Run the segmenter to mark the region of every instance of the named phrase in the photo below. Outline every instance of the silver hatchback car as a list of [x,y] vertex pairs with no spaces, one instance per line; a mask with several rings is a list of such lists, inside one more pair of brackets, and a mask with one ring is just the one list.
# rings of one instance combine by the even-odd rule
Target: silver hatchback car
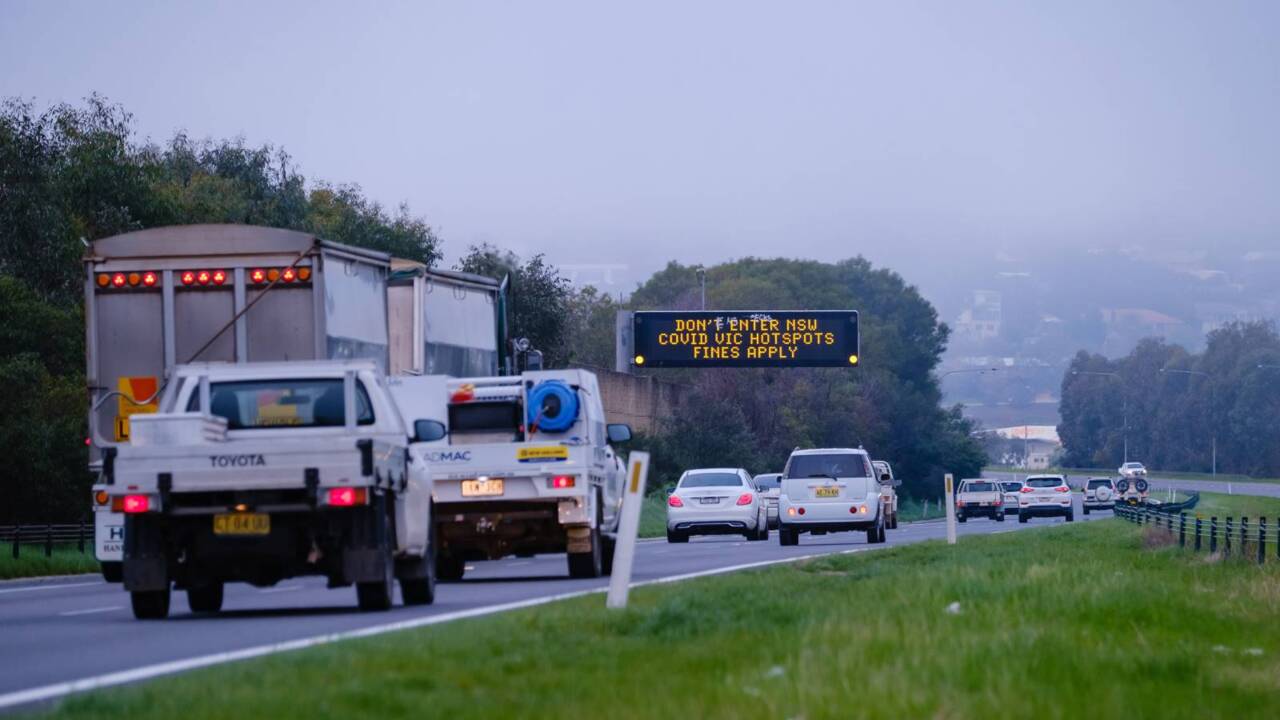
[[744,468],[709,468],[685,471],[668,499],[667,516],[667,540],[672,543],[684,543],[693,535],[742,534],[750,541],[767,540],[769,531],[766,504]]
[[776,529],[778,525],[778,510],[782,473],[766,473],[754,476],[754,483],[766,504],[768,524],[769,529]]

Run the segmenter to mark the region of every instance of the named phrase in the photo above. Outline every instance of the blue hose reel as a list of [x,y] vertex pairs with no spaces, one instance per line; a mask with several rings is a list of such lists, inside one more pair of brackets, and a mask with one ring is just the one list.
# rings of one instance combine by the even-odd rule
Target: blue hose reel
[[562,380],[547,380],[538,384],[528,393],[527,408],[527,423],[530,429],[551,433],[565,432],[572,428],[578,416],[580,404],[576,392]]

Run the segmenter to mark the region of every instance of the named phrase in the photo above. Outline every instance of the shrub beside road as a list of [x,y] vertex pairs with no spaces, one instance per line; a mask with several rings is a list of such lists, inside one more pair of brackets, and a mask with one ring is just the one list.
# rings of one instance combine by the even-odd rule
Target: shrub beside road
[[144,685],[71,698],[53,712],[58,718],[161,718],[375,716],[614,718],[643,717],[1076,717],[1255,717],[1271,715],[1280,702],[1280,626],[1275,620],[1280,564],[1258,565],[1191,555],[1165,543],[1144,542],[1144,528],[1106,521],[962,539],[955,549],[938,542],[847,555],[633,591],[630,610],[607,613],[600,596],[229,665]]
[[83,553],[79,552],[76,546],[55,546],[51,556],[46,556],[42,545],[24,543],[20,550],[20,557],[16,559],[12,557],[12,545],[8,543],[0,543],[0,580],[6,579],[99,572],[100,567],[93,554],[91,546]]

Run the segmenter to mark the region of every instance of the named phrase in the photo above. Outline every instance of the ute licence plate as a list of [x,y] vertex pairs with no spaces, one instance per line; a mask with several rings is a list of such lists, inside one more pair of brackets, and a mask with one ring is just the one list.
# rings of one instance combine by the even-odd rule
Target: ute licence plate
[[263,513],[234,513],[232,514],[216,514],[213,518],[213,531],[215,535],[244,535],[255,536],[268,535],[270,531],[270,515]]
[[504,479],[489,479],[463,480],[461,484],[461,494],[465,497],[500,496],[504,494]]
[[820,487],[816,489],[815,497],[824,498],[839,497],[839,487]]

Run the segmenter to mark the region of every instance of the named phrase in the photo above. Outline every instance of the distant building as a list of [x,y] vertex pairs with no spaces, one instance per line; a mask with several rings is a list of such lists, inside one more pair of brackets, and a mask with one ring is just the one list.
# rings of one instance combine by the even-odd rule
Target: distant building
[[973,304],[959,315],[956,320],[954,330],[958,337],[974,341],[978,341],[996,338],[1000,336],[1003,318],[1002,299],[1001,293],[989,290],[976,290],[973,294]]
[[1052,466],[1062,447],[1055,425],[1022,425],[994,429],[988,432],[1006,441],[1005,446],[1007,450],[999,460],[999,464],[1012,464],[1036,470],[1043,470]]

